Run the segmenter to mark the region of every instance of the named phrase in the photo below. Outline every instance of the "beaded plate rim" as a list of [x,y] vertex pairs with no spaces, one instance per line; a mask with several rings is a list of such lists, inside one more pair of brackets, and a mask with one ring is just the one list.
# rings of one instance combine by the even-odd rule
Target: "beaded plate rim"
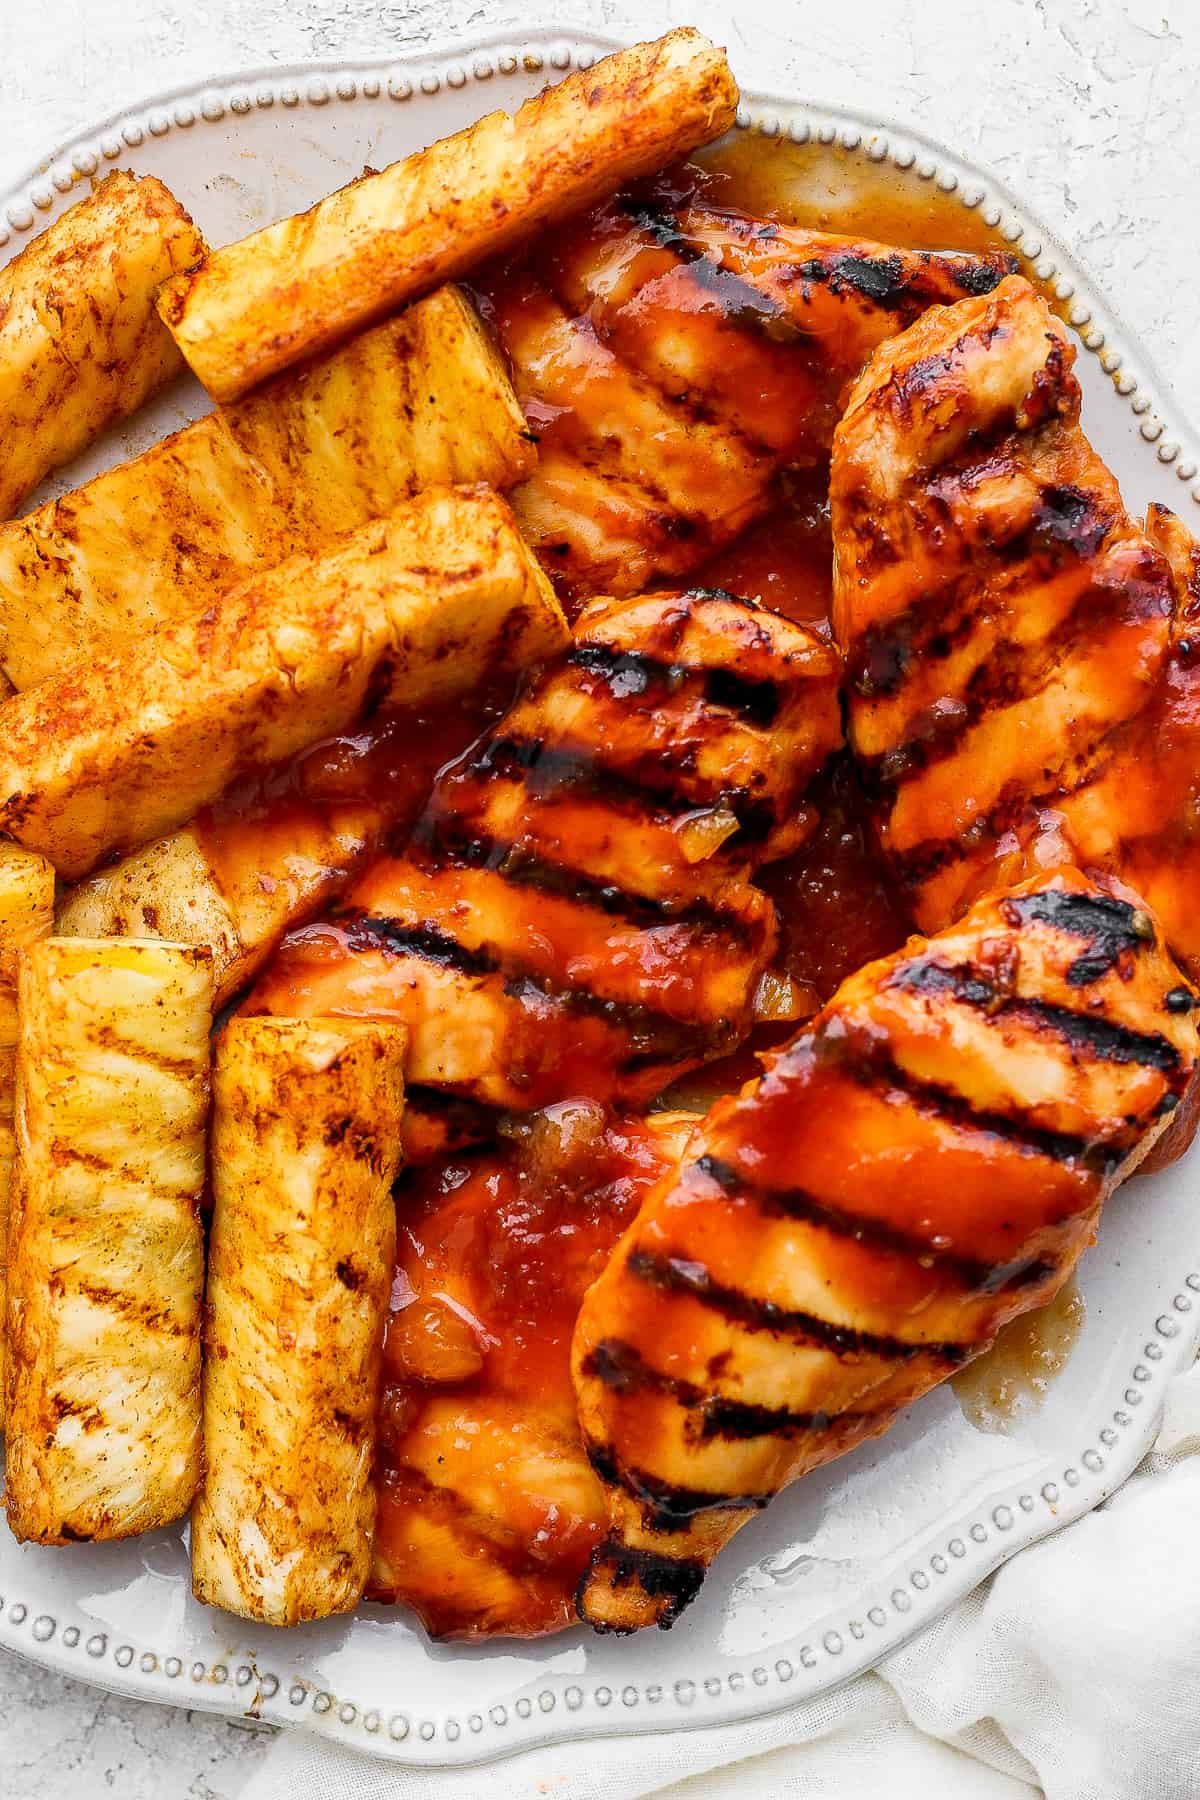
[[[594,31],[568,38],[542,27],[515,39],[502,31],[477,39],[449,38],[416,58],[322,59],[244,70],[199,84],[183,84],[139,105],[124,108],[58,146],[0,198],[0,250],[26,232],[78,183],[152,138],[280,105],[285,109],[378,99],[385,89],[396,102],[514,75],[545,70],[552,79],[584,67],[630,40]],[[1039,278],[1050,285],[1083,347],[1092,354],[1138,421],[1140,436],[1200,504],[1200,436],[1176,410],[1169,386],[1143,347],[1130,357],[1131,331],[1100,294],[1090,272],[1047,225],[1001,180],[917,129],[889,118],[815,101],[758,93],[742,95],[735,128],[805,143],[811,139],[916,173],[977,212],[1032,263]]]
[[[786,1654],[743,1658],[718,1673],[637,1684],[543,1675],[506,1703],[479,1712],[426,1715],[368,1707],[287,1671],[286,1653],[269,1669],[256,1660],[192,1661],[78,1621],[55,1618],[30,1597],[0,1593],[0,1645],[49,1668],[131,1696],[283,1725],[303,1723],[364,1753],[417,1765],[465,1764],[566,1738],[710,1726],[741,1721],[791,1705],[849,1679],[895,1649],[1014,1553],[1097,1507],[1131,1473],[1149,1445],[1167,1381],[1189,1363],[1200,1337],[1200,1275],[1189,1271],[1152,1327],[1116,1401],[1101,1409],[1107,1420],[1055,1480],[1005,1486],[968,1514],[913,1567],[874,1584],[853,1616],[824,1622]],[[113,115],[62,144],[0,199],[0,249],[31,230],[73,186],[147,140],[279,105],[287,110],[390,97],[397,102],[544,70],[552,79],[591,63],[629,40],[590,32],[568,36],[547,28],[475,39],[450,38],[412,57],[315,61],[252,70],[178,88]],[[829,105],[768,95],[744,95],[736,128],[828,144],[916,174],[979,213],[1027,257],[1138,422],[1140,438],[1200,506],[1200,438],[1171,410],[1163,380],[1084,270],[1058,239],[1004,184],[911,127]]]

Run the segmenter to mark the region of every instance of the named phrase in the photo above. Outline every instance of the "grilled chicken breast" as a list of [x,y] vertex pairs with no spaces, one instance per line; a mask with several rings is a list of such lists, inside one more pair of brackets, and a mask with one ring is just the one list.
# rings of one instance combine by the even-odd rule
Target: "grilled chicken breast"
[[155,310],[155,293],[163,281],[203,257],[206,245],[186,212],[157,178],[115,170],[39,235],[0,272],[0,441],[5,449],[0,467],[0,519],[9,517],[46,474],[72,459],[114,421],[127,417],[182,367],[182,359]]
[[1169,654],[1152,702],[1137,721],[1137,731],[1124,732],[1107,769],[1060,804],[1066,832],[1079,860],[1118,870],[1158,914],[1169,943],[1193,980],[1200,980],[1200,912],[1195,901],[1200,888],[1200,544],[1177,517],[1162,505],[1149,507],[1145,527],[1148,540],[1165,556],[1170,570],[1175,604]]
[[440,781],[405,853],[372,865],[333,917],[291,934],[247,1002],[251,1010],[396,1018],[409,1028],[409,1087],[437,1089],[486,1104],[529,1110],[575,1094],[630,1105],[644,1104],[675,1074],[722,1051],[749,1028],[758,980],[774,948],[774,909],[747,879],[756,864],[801,842],[816,821],[801,799],[806,785],[840,740],[836,655],[806,630],[746,602],[717,593],[695,592],[598,603],[580,619],[571,648]]
[[8,1274],[7,1515],[16,1537],[54,1544],[126,1537],[172,1521],[187,1512],[201,1472],[200,1333],[205,1257],[198,1209],[205,1173],[211,986],[208,951],[176,944],[47,939],[21,952],[16,1137]]
[[209,1246],[206,1357],[203,1392],[205,1477],[192,1512],[192,1588],[199,1599],[241,1616],[280,1626],[351,1610],[361,1598],[370,1565],[375,1509],[372,1475],[381,1354],[395,1249],[395,1211],[390,1194],[401,1151],[403,1033],[392,1027],[358,1022],[235,1018],[223,1029],[216,1055],[211,1155],[214,1207]]
[[131,851],[184,824],[233,781],[357,723],[368,705],[433,703],[472,690],[499,664],[520,664],[556,650],[567,635],[561,612],[503,501],[486,489],[430,489],[382,519],[335,540],[319,558],[294,557],[141,639],[118,647],[11,699],[0,710],[0,829],[48,857],[65,880],[79,879],[114,851]]
[[534,459],[524,420],[494,347],[466,297],[446,288],[322,358],[283,376],[243,402],[217,410],[80,488],[0,529],[0,663],[18,690],[27,687],[92,654],[185,614],[252,573],[297,553],[319,554],[338,533],[363,526],[427,486],[482,482],[503,490],[530,470]]
[[1158,916],[1172,951],[1194,980],[1200,976],[1200,919],[1195,902],[1200,875],[1200,607],[1200,547],[1181,521],[1162,506],[1149,508],[1144,534],[1169,565],[1174,604],[1167,651],[1143,707],[1106,737],[1092,773],[1077,786],[1040,803],[1035,816],[997,858],[997,871],[1030,872],[1049,842],[1060,847],[1078,866],[1118,873],[1139,892]]
[[625,181],[651,172],[720,135],[733,122],[738,94],[724,54],[691,28],[616,53],[533,96],[513,116],[498,111],[377,173],[366,174],[294,218],[284,219],[212,254],[200,266],[165,285],[159,308],[191,367],[217,400],[228,402],[270,376],[360,329],[420,294],[600,197]]
[[499,1149],[475,1150],[405,1176],[397,1190],[398,1251],[385,1355],[385,1384],[380,1420],[379,1509],[369,1597],[410,1605],[434,1637],[534,1636],[572,1623],[575,1589],[604,1527],[604,1494],[581,1443],[570,1371],[570,1340],[580,1300],[650,1187],[678,1155],[692,1121],[661,1114],[644,1119],[611,1119],[593,1102],[569,1102],[529,1118],[523,1130]]
[[[1190,681],[1172,624],[1176,603],[1169,558],[1128,515],[1114,479],[1081,433],[1073,346],[1032,286],[1015,277],[989,296],[933,311],[877,353],[856,386],[835,437],[830,485],[835,554],[834,626],[846,658],[850,741],[876,795],[881,838],[923,930],[941,929],[978,895],[1001,888],[1031,869],[1062,859],[1115,868],[1144,892],[1154,865],[1170,863],[1180,835],[1189,838],[1195,740],[1184,692]],[[1169,941],[1192,954],[1199,943],[1192,909],[1167,874],[1154,893]],[[1162,780],[1146,781],[1142,759],[1161,734],[1181,749]],[[1142,846],[1126,857],[1126,838]]]
[[582,1428],[608,1497],[609,1534],[580,1590],[580,1614],[602,1628],[669,1625],[696,1592],[715,1553],[784,1485],[887,1427],[899,1409],[987,1347],[1004,1321],[1049,1299],[1093,1237],[1101,1203],[1166,1128],[1198,1062],[1193,994],[1170,960],[1155,922],[1136,900],[1065,868],[979,903],[958,926],[862,969],[742,1094],[718,1102],[690,1138],[679,1167],[656,1186],[582,1307],[573,1352]]
[[45,859],[0,841],[0,1429],[4,1419],[5,1292],[10,1186],[15,1149],[14,1122],[16,1063],[18,1035],[17,981],[19,952],[54,929],[55,872]]
[[518,516],[562,593],[573,601],[600,593],[622,595],[687,576],[771,503],[773,478],[786,465],[808,464],[827,452],[846,388],[875,347],[934,303],[989,290],[1015,265],[1006,255],[939,255],[789,228],[714,208],[692,190],[663,182],[616,197],[538,246],[530,258],[473,277],[483,307],[511,360],[517,392],[539,441],[538,467],[513,496]]

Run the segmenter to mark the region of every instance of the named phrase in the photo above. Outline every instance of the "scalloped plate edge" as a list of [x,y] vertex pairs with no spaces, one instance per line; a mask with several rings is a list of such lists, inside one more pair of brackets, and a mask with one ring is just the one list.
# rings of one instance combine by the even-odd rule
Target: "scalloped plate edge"
[[[56,1619],[19,1594],[0,1595],[0,1644],[51,1669],[133,1697],[285,1725],[301,1723],[365,1753],[417,1765],[467,1764],[568,1738],[714,1726],[746,1720],[809,1699],[874,1665],[974,1587],[1012,1554],[1092,1510],[1128,1477],[1152,1441],[1166,1383],[1194,1357],[1200,1332],[1200,1272],[1187,1272],[1167,1308],[1147,1327],[1145,1351],[1093,1443],[1034,1493],[1009,1483],[958,1519],[943,1542],[906,1558],[862,1595],[854,1616],[822,1619],[788,1654],[744,1658],[721,1675],[624,1686],[558,1675],[543,1677],[484,1714],[424,1716],[370,1707],[249,1659],[193,1663],[96,1627],[84,1612]],[[544,69],[553,79],[629,41],[591,32],[568,36],[543,27],[522,34],[446,39],[412,58],[332,59],[258,69],[182,86],[117,113],[65,142],[0,199],[0,248],[32,228],[79,182],[152,138],[274,106],[291,109],[379,98],[385,88],[396,101],[495,80]],[[1200,506],[1200,437],[1165,403],[1166,383],[1075,258],[1007,186],[910,126],[821,103],[747,93],[739,110],[737,128],[821,142],[914,172],[981,214],[1029,259],[1137,421],[1145,453],[1174,474]]]

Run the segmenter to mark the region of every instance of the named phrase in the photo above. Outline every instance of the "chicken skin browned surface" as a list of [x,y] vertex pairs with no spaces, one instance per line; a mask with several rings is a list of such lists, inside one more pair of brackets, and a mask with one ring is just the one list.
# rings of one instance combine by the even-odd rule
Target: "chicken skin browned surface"
[[1069,867],[980,902],[958,926],[863,968],[777,1057],[762,1078],[714,1106],[689,1141],[679,1167],[656,1185],[582,1307],[573,1352],[583,1431],[608,1497],[609,1533],[580,1589],[581,1616],[604,1628],[668,1625],[693,1596],[718,1549],[784,1485],[886,1428],[900,1408],[986,1348],[1006,1320],[1049,1300],[1092,1239],[1101,1203],[1165,1129],[1198,1061],[1192,995],[1169,958],[1154,920],[1126,890],[1107,891]]
[[531,1636],[563,1628],[574,1620],[574,1592],[605,1526],[604,1494],[581,1443],[570,1371],[570,1340],[580,1302],[648,1190],[681,1150],[693,1120],[662,1114],[646,1119],[611,1119],[594,1103],[572,1101],[531,1118],[515,1139],[497,1149],[473,1150],[407,1175],[397,1189],[397,1263],[385,1349],[376,1538],[369,1594],[379,1600],[408,1603],[435,1637]]
[[404,854],[380,860],[356,883],[335,916],[292,933],[250,997],[249,1010],[380,1018],[407,1025],[409,1099],[418,1116],[429,1089],[472,1103],[528,1110],[574,1095],[633,1107],[645,1104],[678,1074],[731,1048],[751,1027],[759,980],[776,946],[775,908],[749,881],[756,866],[801,844],[817,822],[801,796],[840,740],[837,653],[804,629],[748,602],[711,591],[598,602],[579,619],[572,648],[440,780]]
[[881,839],[923,930],[940,930],[977,897],[1058,861],[1118,872],[1155,906],[1173,949],[1200,970],[1200,935],[1187,856],[1195,836],[1200,689],[1192,669],[1196,574],[1181,529],[1158,514],[1145,532],[1128,516],[1113,477],[1081,431],[1074,348],[1038,293],[1015,277],[985,297],[934,310],[875,355],[852,393],[833,445],[831,500],[835,553],[834,628],[846,656],[849,727],[853,749],[875,794]]
[[771,504],[773,478],[786,466],[808,465],[827,453],[846,388],[873,349],[933,304],[987,291],[1016,265],[1006,253],[934,254],[788,227],[712,206],[694,179],[664,180],[619,195],[545,240],[532,255],[482,273],[476,295],[511,360],[515,386],[539,445],[538,468],[513,497],[518,518],[567,600],[603,593],[622,595],[687,576]]

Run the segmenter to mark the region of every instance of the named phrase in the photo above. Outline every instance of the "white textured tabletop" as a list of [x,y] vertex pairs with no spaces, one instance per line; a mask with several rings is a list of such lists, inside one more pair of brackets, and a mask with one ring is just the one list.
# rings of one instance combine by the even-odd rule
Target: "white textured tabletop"
[[[89,120],[169,86],[272,61],[404,53],[452,30],[588,25],[648,37],[673,24],[694,22],[726,45],[743,81],[807,98],[858,105],[913,122],[1003,175],[1077,252],[1145,343],[1191,419],[1200,417],[1200,240],[1195,228],[1193,111],[1200,80],[1200,9],[1194,0],[991,0],[983,7],[942,0],[738,0],[737,6],[691,1],[558,0],[538,12],[496,0],[58,0],[0,0],[0,189]],[[194,1714],[118,1699],[47,1673],[0,1651],[0,1795],[5,1800],[233,1800],[267,1745],[264,1735]]]

